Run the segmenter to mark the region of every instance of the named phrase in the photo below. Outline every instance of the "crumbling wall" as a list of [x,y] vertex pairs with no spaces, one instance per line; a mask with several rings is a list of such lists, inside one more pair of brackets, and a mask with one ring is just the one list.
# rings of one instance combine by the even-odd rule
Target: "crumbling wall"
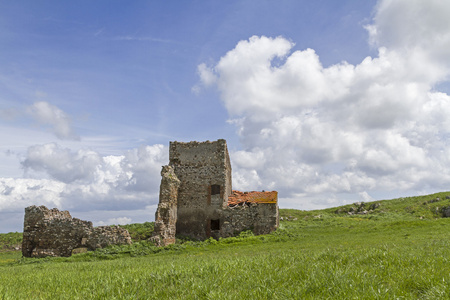
[[[176,228],[176,234],[182,235],[201,240],[211,237],[217,238],[232,236],[244,230],[251,229],[256,234],[262,234],[269,233],[278,227],[277,191],[244,193],[232,190],[231,166],[226,140],[220,139],[212,142],[171,142],[169,150],[169,166],[173,169],[174,177],[178,178],[179,183],[168,182],[163,167],[160,195],[160,202],[155,218],[156,222],[154,235],[152,239],[162,246],[175,240],[172,228]],[[178,195],[173,189],[178,186]],[[176,213],[176,218],[172,215]]]
[[212,142],[208,141],[204,142],[191,142],[187,143],[177,142],[170,142],[169,165],[173,167],[175,173],[181,183],[179,188],[178,197],[177,223],[176,228],[177,234],[188,236],[199,239],[204,239],[210,237],[211,227],[210,220],[215,220],[220,218],[221,210],[227,206],[228,197],[231,192],[231,166],[225,139]]
[[83,247],[92,250],[114,244],[131,244],[131,238],[127,230],[116,226],[103,226],[94,228],[92,222],[80,220],[76,218],[72,218],[68,211],[59,211],[57,208],[49,209],[44,206],[30,206],[25,209],[24,225],[22,249],[22,253],[24,257],[64,256],[65,257],[71,256],[73,249]]
[[218,234],[222,237],[229,237],[234,236],[240,232],[246,230],[252,230],[255,235],[267,234],[275,230],[279,225],[279,216],[277,204],[267,203],[245,203],[232,207],[227,207],[223,212],[222,225]]
[[[131,244],[132,242],[131,237],[126,229],[122,228],[118,226],[98,226],[100,227],[95,227],[90,230],[86,242],[85,246],[90,250],[94,250],[98,248],[102,248],[106,247],[110,245],[116,245]],[[81,247],[84,245],[81,243]]]
[[177,218],[177,204],[178,190],[180,185],[180,181],[175,174],[173,168],[169,166],[163,166],[161,173],[162,178],[160,187],[159,204],[155,216],[155,226],[152,238],[151,239],[159,246],[164,246],[175,243],[176,226]]

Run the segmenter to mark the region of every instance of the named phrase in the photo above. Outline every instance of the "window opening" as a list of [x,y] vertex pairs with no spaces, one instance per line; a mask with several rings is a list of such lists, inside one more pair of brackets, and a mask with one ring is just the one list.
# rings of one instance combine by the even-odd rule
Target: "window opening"
[[211,227],[210,225],[211,230],[220,230],[220,220],[218,219],[214,220],[211,220]]
[[215,195],[220,194],[220,185],[211,185],[211,195]]

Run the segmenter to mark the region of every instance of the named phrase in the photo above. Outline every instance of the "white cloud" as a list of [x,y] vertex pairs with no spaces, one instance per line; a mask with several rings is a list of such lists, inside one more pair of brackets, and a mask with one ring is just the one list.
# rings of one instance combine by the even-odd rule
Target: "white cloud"
[[96,152],[88,150],[79,150],[74,153],[66,148],[64,149],[54,143],[31,146],[28,150],[26,159],[22,163],[25,170],[42,171],[46,173],[56,180],[68,183],[78,180],[83,181],[92,181],[96,170],[98,166],[103,165],[102,157]]
[[359,194],[363,201],[368,202],[374,201],[375,199],[370,196],[366,191],[362,191],[364,192],[360,192]]
[[[379,1],[377,8],[377,12],[374,19],[374,24],[368,26],[371,42],[377,46],[384,46],[397,50],[401,49],[409,51],[416,51],[416,48],[421,48],[428,53],[435,55],[439,54],[444,55],[447,60],[450,56],[447,50],[450,42],[450,33],[448,30],[450,26],[450,20],[448,16],[450,13],[450,2],[443,0],[430,0],[425,2],[420,0],[396,0]],[[444,58],[439,55],[439,59]]]
[[79,136],[75,132],[71,125],[71,120],[69,116],[63,111],[57,107],[48,103],[44,101],[36,102],[27,109],[28,113],[38,122],[43,125],[49,125],[52,129],[53,133],[60,139],[69,139],[78,140]]
[[205,86],[215,86],[236,127],[244,149],[232,154],[235,187],[245,189],[279,189],[281,198],[293,199],[295,195],[308,195],[303,197],[311,200],[311,194],[323,199],[337,199],[335,195],[353,195],[369,199],[368,193],[392,190],[409,191],[439,190],[448,189],[447,183],[450,178],[450,168],[448,152],[450,129],[448,118],[450,111],[450,95],[435,91],[436,84],[447,80],[450,70],[450,55],[448,51],[450,44],[450,5],[441,1],[387,1],[378,4],[373,23],[367,27],[371,42],[379,48],[378,57],[366,57],[360,64],[354,65],[343,62],[324,68],[314,50],[310,49],[293,51],[294,44],[282,37],[273,38],[252,36],[248,41],[241,41],[209,69],[203,64],[199,66],[200,79]]
[[215,83],[217,79],[213,72],[205,65],[207,64],[200,64],[197,69],[199,75],[203,84],[207,86],[211,85]]
[[0,178],[0,212],[16,212],[21,211],[26,207],[32,205],[44,205],[52,207],[61,207],[61,199],[60,194],[64,189],[65,185],[64,183],[46,179],[29,179],[21,178],[17,179],[11,178]]
[[99,221],[95,223],[95,226],[115,225],[121,225],[130,224],[132,220],[131,218],[125,217],[119,217],[117,218],[113,218],[109,219],[106,221]]
[[132,187],[133,191],[148,191],[159,192],[159,180],[155,180],[155,173],[159,179],[162,166],[168,163],[169,157],[168,152],[168,148],[159,144],[158,145],[148,146],[143,146],[130,150],[125,153],[124,159],[121,163],[121,167],[126,173],[131,175],[129,179],[130,183],[129,187]]
[[144,210],[150,205],[157,203],[158,199],[161,166],[167,164],[168,158],[168,148],[161,145],[145,146],[127,151],[124,155],[118,155],[102,156],[98,153],[91,150],[81,149],[74,151],[50,142],[49,144],[31,146],[22,164],[25,170],[26,178],[15,179],[11,178],[0,178],[0,212],[20,212],[29,205],[44,205],[72,211],[113,211]]

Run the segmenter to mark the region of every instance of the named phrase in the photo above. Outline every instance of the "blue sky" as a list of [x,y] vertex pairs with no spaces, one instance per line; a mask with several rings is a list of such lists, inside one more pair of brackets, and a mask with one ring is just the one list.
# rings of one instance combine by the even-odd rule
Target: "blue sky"
[[226,125],[227,113],[215,94],[194,95],[190,89],[199,81],[195,71],[200,63],[216,61],[239,42],[254,35],[283,36],[295,42],[298,49],[311,48],[316,50],[325,65],[337,63],[343,60],[358,62],[370,53],[366,33],[362,25],[368,22],[374,2],[349,1],[345,5],[331,1],[282,1],[276,3],[272,1],[141,1],[129,3],[118,1],[103,1],[59,2],[55,1],[33,2],[3,2],[1,22],[3,28],[1,62],[4,74],[12,85],[4,83],[5,95],[15,106],[45,100],[70,114],[80,134],[130,135],[128,126],[139,130],[130,137],[150,143],[167,143],[167,139],[202,139],[218,136],[233,138],[234,128]]
[[228,141],[233,167],[233,187],[245,190],[274,189],[280,192],[280,207],[308,209],[336,206],[355,201],[391,198],[445,190],[450,177],[446,112],[450,112],[448,92],[450,23],[447,18],[450,8],[446,1],[339,1],[310,1],[0,1],[0,171],[0,232],[21,231],[24,207],[35,204],[70,210],[73,216],[94,221],[95,225],[151,221],[158,201],[160,167],[168,162],[168,141],[215,140],[223,137]]

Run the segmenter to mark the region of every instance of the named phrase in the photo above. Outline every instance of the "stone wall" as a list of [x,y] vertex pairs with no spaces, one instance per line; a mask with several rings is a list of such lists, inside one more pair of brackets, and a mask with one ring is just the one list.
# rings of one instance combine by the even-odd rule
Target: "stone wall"
[[160,187],[159,204],[155,216],[155,226],[152,239],[158,246],[164,246],[175,243],[176,226],[177,218],[177,205],[178,189],[180,185],[180,181],[175,174],[173,168],[169,166],[163,166],[161,173],[162,178]]
[[177,234],[188,236],[199,239],[204,239],[210,236],[211,220],[220,218],[221,210],[227,206],[228,197],[231,193],[231,166],[225,139],[212,142],[208,141],[204,142],[191,142],[187,143],[177,142],[170,142],[169,165],[172,166],[176,175],[181,182],[178,194],[177,227],[176,225]]
[[72,218],[68,211],[59,211],[57,208],[49,209],[44,206],[30,206],[25,209],[24,228],[23,234],[22,253],[24,257],[64,256],[65,257],[71,256],[73,248],[74,249],[83,247],[92,250],[114,244],[131,244],[131,238],[127,230],[116,226],[103,226],[94,228],[92,222],[80,220],[76,218]]
[[214,141],[181,143],[183,142],[171,142],[169,152],[169,166],[163,167],[160,191],[160,201],[155,218],[155,232],[152,240],[159,245],[165,245],[176,241],[172,230],[176,229],[177,234],[201,240],[211,237],[217,238],[233,236],[242,231],[250,229],[256,234],[263,234],[270,233],[278,227],[278,195],[276,191],[268,192],[246,192],[232,191],[231,164],[225,139]]
[[222,224],[220,227],[220,231],[216,233],[221,237],[227,237],[234,236],[242,231],[248,230],[252,230],[255,235],[267,234],[275,230],[279,225],[279,217],[277,204],[267,203],[245,203],[232,207],[228,207],[223,212]]

